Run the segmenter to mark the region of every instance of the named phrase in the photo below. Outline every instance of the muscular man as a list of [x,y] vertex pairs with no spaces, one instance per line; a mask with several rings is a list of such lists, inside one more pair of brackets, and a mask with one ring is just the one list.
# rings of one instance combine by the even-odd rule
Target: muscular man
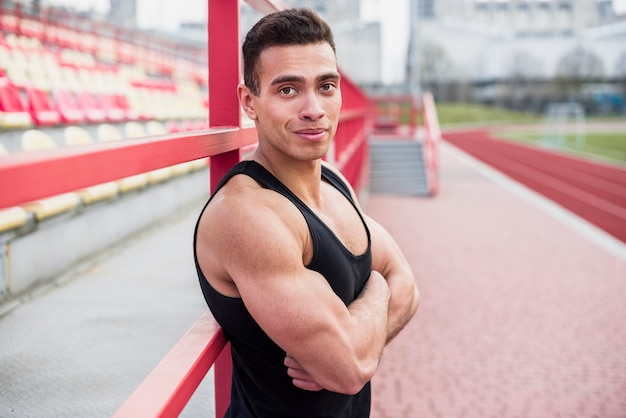
[[265,16],[250,30],[243,45],[244,83],[238,86],[240,105],[258,129],[258,146],[248,159],[236,165],[221,181],[199,218],[194,237],[194,253],[202,290],[211,311],[231,342],[233,369],[231,399],[227,417],[369,417],[371,398],[370,384],[386,344],[406,325],[418,307],[418,294],[413,275],[398,246],[386,230],[363,213],[350,186],[337,170],[321,160],[334,137],[341,106],[340,75],[337,69],[334,43],[330,27],[309,9],[292,9]]

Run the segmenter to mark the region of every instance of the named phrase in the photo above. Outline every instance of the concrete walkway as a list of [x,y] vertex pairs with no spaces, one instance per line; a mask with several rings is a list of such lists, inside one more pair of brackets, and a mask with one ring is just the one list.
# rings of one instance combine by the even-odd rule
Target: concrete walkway
[[[62,277],[53,285],[39,290],[26,301],[0,318],[0,417],[110,417],[206,308],[196,276],[192,253],[192,236],[194,223],[204,201],[198,203],[135,236]],[[190,417],[214,415],[212,379],[205,380],[183,414]]]
[[[388,228],[402,246],[416,274],[423,301],[417,316],[401,335],[388,346],[374,382],[373,418],[394,417],[626,417],[626,303],[626,246],[490,170],[449,146],[442,144],[441,194],[435,199],[374,195],[369,197],[368,212]],[[193,266],[190,238],[202,201],[142,233],[74,270],[0,318],[0,417],[109,417],[168,351],[205,308]],[[182,416],[214,416],[210,375]]]

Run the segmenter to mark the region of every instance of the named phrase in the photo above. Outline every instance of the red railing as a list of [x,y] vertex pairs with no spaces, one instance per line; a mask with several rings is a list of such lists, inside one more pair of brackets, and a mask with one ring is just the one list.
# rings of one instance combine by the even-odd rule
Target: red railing
[[433,97],[431,93],[424,93],[422,96],[422,115],[424,131],[423,153],[425,162],[429,187],[430,195],[433,196],[437,195],[439,187],[439,169],[438,144],[441,139],[441,133]]
[[[410,135],[415,134],[419,123],[420,107],[419,100],[415,97],[411,95],[387,95],[383,96],[378,96],[373,98],[376,113],[375,120],[375,129],[378,134],[395,134],[400,133]],[[400,129],[405,131],[399,132]]]
[[[209,0],[209,61],[209,130],[121,141],[19,154],[0,159],[0,209],[188,161],[210,157],[210,171],[211,191],[230,167],[240,160],[242,154],[256,144],[256,129],[242,126],[236,87],[240,79],[239,30],[239,2],[235,0]],[[210,368],[214,365],[216,410],[217,416],[222,416],[228,406],[231,374],[230,354],[223,333],[208,311],[203,314],[116,413],[115,417],[174,416],[180,413]],[[344,74],[342,82],[343,106],[334,146],[326,157],[334,162],[356,189],[364,186],[363,180],[367,175],[367,138],[371,132],[371,102]],[[249,0],[250,4],[263,14],[286,7],[278,0]]]

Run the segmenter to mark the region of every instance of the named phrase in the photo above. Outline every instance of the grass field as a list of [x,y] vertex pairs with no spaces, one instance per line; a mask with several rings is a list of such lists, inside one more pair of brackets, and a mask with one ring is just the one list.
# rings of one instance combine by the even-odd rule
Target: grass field
[[565,135],[561,138],[547,136],[538,132],[522,132],[502,131],[496,133],[496,136],[503,139],[509,139],[522,142],[531,143],[547,147],[562,148],[572,152],[590,154],[610,159],[616,162],[626,163],[626,132],[614,133],[600,133],[588,132],[579,138],[574,134],[569,134]]
[[441,103],[436,105],[439,122],[442,126],[454,124],[476,124],[478,123],[487,124],[507,122],[538,122],[542,119],[541,115],[512,111],[499,108],[469,104],[455,104]]

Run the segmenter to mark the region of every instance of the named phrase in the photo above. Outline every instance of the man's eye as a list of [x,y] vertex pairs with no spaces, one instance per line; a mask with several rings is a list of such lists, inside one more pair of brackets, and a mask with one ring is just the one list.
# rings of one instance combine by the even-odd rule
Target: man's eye
[[295,89],[291,87],[284,87],[280,89],[280,93],[284,94],[285,95],[291,95],[295,93]]
[[331,83],[327,83],[327,84],[322,85],[320,89],[323,91],[331,91],[335,89],[335,85]]

